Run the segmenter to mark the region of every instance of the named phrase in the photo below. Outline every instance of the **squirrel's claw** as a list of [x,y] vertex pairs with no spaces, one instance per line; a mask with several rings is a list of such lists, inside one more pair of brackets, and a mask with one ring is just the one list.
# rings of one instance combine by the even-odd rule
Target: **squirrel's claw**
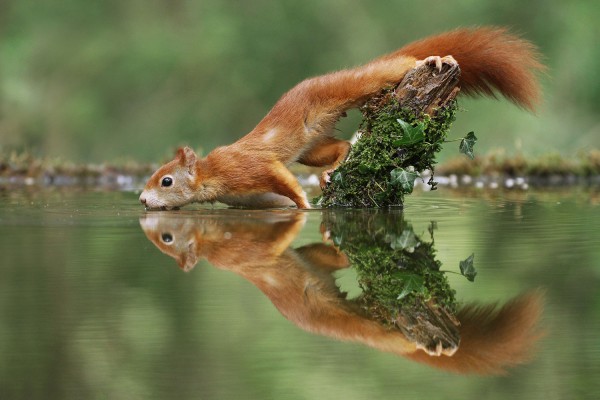
[[320,178],[320,185],[321,189],[324,189],[327,185],[327,184],[331,182],[331,174],[333,173],[334,169],[330,169],[323,171]]
[[459,63],[450,55],[442,57],[438,56],[429,56],[423,60],[419,60],[415,63],[417,67],[423,65],[423,64],[434,65],[440,73],[444,64],[451,66],[455,66]]

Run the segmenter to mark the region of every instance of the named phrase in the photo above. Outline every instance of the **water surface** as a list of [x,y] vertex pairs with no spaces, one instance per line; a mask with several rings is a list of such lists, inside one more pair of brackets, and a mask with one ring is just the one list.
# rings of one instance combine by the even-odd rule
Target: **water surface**
[[[600,216],[597,195],[578,188],[567,192],[452,193],[448,190],[409,196],[405,210],[390,218],[410,227],[417,237],[429,240],[429,229],[434,221],[435,258],[447,270],[459,272],[459,263],[473,253],[477,276],[472,283],[459,274],[446,274],[459,303],[504,304],[516,296],[538,290],[544,291],[544,308],[538,325],[546,335],[527,350],[532,360],[507,368],[505,375],[458,374],[435,368],[380,349],[372,343],[332,339],[331,327],[316,333],[314,312],[303,316],[288,304],[294,296],[270,289],[288,284],[284,278],[298,272],[293,267],[314,259],[306,250],[352,242],[352,237],[337,237],[326,221],[345,221],[346,212],[278,210],[263,211],[200,207],[174,212],[145,213],[132,192],[0,190],[0,399],[191,398],[363,399],[370,398],[530,398],[534,399],[599,398],[600,346],[598,335],[600,328]],[[360,295],[355,268],[338,268],[333,273],[339,286],[352,298]]]

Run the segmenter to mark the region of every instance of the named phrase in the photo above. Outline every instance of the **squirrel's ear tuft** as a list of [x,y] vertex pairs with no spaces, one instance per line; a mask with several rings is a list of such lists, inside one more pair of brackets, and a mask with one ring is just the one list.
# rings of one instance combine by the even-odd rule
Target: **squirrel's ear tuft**
[[176,157],[179,161],[181,165],[190,168],[194,166],[197,160],[197,156],[193,149],[186,146],[177,150]]

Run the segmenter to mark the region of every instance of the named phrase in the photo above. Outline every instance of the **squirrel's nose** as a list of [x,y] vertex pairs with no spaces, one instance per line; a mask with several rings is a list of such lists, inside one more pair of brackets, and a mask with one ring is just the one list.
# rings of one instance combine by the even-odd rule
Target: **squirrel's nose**
[[139,199],[142,204],[146,205],[146,199],[142,194]]

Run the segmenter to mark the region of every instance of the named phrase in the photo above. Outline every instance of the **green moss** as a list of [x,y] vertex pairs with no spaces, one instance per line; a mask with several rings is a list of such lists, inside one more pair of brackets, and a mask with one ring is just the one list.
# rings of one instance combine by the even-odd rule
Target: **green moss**
[[[448,107],[438,110],[435,117],[424,114],[418,116],[402,106],[393,94],[393,90],[388,89],[361,108],[363,120],[359,130],[359,138],[353,146],[347,159],[332,175],[330,184],[324,189],[320,204],[325,207],[335,206],[350,207],[385,207],[403,205],[404,195],[412,192],[412,183],[418,172],[428,169],[434,171],[435,156],[440,150],[456,114],[456,103],[452,102]],[[435,189],[433,177],[428,183]],[[403,181],[396,179],[400,175],[404,177]]]
[[436,258],[433,236],[433,224],[429,229],[431,240],[425,241],[415,233],[412,226],[403,219],[403,214],[396,211],[379,211],[370,212],[349,210],[345,212],[324,213],[323,224],[330,232],[334,242],[348,257],[352,266],[356,270],[362,294],[358,300],[371,316],[388,324],[394,324],[399,313],[418,309],[431,300],[440,307],[444,307],[449,313],[454,314],[457,309],[455,292],[450,286],[444,272],[440,270],[441,264]]

